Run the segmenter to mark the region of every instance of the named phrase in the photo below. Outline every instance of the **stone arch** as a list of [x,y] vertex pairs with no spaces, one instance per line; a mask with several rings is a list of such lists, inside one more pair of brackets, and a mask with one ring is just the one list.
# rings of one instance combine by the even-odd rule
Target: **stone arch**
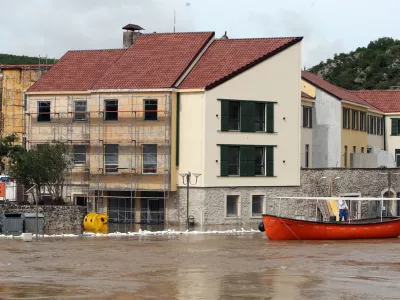
[[[382,198],[388,198],[388,188],[384,188],[386,189],[382,190],[381,195]],[[389,192],[390,197],[395,197],[396,195],[396,194],[395,190],[391,188]]]

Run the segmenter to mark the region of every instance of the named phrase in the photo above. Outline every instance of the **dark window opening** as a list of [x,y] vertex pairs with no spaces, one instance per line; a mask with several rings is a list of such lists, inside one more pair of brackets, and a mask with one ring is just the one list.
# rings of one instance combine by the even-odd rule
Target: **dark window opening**
[[303,128],[312,128],[312,107],[304,106],[303,107]]
[[306,144],[305,147],[305,168],[308,168],[309,166],[309,144]]
[[350,127],[350,109],[344,108],[343,109],[343,128],[345,129],[349,129]]
[[39,101],[38,104],[38,112],[37,121],[40,122],[49,122],[51,118],[50,117],[50,101]]
[[144,116],[144,120],[158,120],[158,105],[157,100],[151,99],[147,99],[143,100],[145,101],[144,107],[145,111]]
[[104,145],[104,165],[105,173],[118,173],[118,145],[114,144],[107,144],[109,145]]
[[359,112],[355,110],[352,110],[352,128],[353,130],[357,130],[359,129],[358,124],[359,126]]
[[86,146],[84,145],[74,145],[74,163],[77,164],[85,164],[86,162]]
[[84,101],[75,101],[74,104],[74,120],[77,121],[83,121],[87,120],[87,102],[86,100]]
[[232,101],[230,101],[229,104],[229,130],[240,130],[240,102]]
[[255,147],[255,175],[265,175],[265,147]]
[[118,121],[118,100],[105,100],[104,103],[104,120],[109,121]]
[[238,208],[239,196],[235,195],[229,195],[227,196],[226,211],[226,216],[229,217],[235,217],[239,216]]
[[252,198],[252,217],[260,217],[262,214],[262,209],[264,196],[260,195],[253,195]]
[[347,161],[348,153],[347,148],[348,150],[347,146],[344,146],[344,167],[347,167]]
[[255,104],[255,131],[265,131],[265,121],[266,120],[265,113],[265,103],[261,103],[257,102]]
[[150,144],[148,145],[144,145],[142,146],[143,156],[143,168],[142,173],[150,174],[153,173],[157,173],[157,145],[155,144]]
[[239,175],[239,147],[229,147],[228,150],[228,175]]

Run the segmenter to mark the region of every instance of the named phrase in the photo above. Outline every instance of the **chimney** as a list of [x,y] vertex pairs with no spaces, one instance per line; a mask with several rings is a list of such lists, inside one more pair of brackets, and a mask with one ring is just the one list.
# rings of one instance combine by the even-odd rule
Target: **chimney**
[[226,30],[224,34],[220,39],[226,40],[227,39],[229,39],[227,35],[227,31]]
[[123,32],[123,48],[125,49],[130,47],[136,39],[138,39],[142,33],[138,31],[143,30],[144,30],[141,26],[133,24],[129,24],[121,28],[126,30],[127,31]]

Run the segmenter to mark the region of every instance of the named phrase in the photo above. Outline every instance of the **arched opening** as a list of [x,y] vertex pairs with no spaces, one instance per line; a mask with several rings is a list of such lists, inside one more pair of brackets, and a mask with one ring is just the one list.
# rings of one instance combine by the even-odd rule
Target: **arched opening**
[[[380,209],[378,210],[379,214],[381,209],[382,211],[382,215],[385,216],[392,216],[397,214],[398,207],[397,206],[397,201],[393,200],[384,200],[383,203],[383,207],[380,207],[380,204],[379,207]],[[396,193],[391,189],[392,190],[385,189],[382,193],[382,197],[385,198],[394,198],[396,195]]]

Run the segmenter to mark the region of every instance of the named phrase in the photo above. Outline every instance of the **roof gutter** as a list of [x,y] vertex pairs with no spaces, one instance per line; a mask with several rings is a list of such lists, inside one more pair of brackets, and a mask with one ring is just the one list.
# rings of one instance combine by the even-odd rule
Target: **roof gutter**
[[344,104],[354,105],[362,107],[369,109],[371,107],[361,104],[360,104],[353,102],[342,99],[341,98],[341,102],[346,103]]

